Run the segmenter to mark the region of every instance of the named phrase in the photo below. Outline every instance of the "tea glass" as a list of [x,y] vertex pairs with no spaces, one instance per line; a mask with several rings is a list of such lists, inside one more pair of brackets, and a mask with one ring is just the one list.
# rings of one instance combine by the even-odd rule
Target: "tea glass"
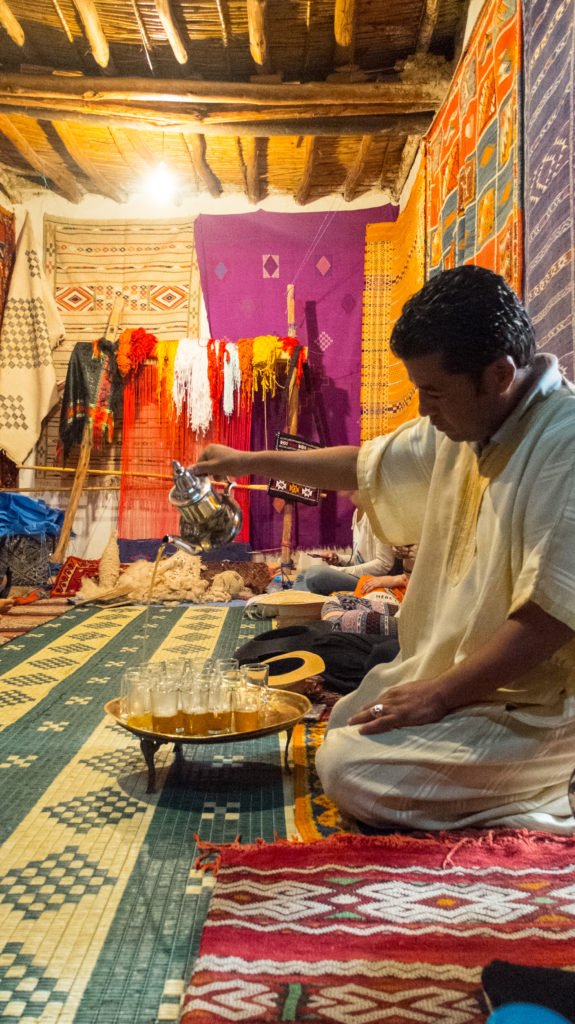
[[259,728],[260,722],[260,708],[261,690],[258,686],[242,685],[234,691],[233,697],[234,717],[235,730],[238,732],[250,732],[255,731]]
[[241,672],[243,683],[265,688],[269,687],[269,665],[266,663],[257,662],[253,663],[246,663],[241,666]]
[[207,731],[208,735],[214,735],[222,733],[230,733],[232,730],[232,689],[224,680],[220,684],[216,681],[211,684],[209,688],[209,699],[207,720]]
[[151,705],[149,679],[142,667],[126,669],[122,677],[121,684],[120,715],[127,723],[135,728],[152,729]]
[[179,706],[179,687],[175,682],[164,679],[160,679],[155,682],[150,689],[153,728],[155,732],[173,735],[182,731],[182,723]]

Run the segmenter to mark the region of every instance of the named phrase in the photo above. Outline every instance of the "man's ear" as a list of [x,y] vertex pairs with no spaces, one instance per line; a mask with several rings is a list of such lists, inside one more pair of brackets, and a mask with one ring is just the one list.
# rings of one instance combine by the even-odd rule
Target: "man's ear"
[[497,358],[485,368],[485,372],[484,383],[498,394],[502,395],[509,390],[515,379],[517,371],[513,358],[510,356],[506,355]]

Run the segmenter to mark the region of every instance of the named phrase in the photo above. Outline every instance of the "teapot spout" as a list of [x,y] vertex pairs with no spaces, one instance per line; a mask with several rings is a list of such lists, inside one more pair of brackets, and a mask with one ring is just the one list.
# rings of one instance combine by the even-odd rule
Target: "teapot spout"
[[199,555],[203,548],[199,545],[193,545],[185,541],[180,536],[175,536],[165,535],[162,540],[162,544],[170,544],[181,550],[182,550],[191,555]]

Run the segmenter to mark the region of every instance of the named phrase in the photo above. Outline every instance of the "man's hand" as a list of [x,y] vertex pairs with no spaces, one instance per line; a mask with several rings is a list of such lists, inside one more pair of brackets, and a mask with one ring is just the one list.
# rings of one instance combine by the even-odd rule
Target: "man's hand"
[[366,735],[388,732],[396,728],[423,725],[441,720],[449,711],[439,691],[438,680],[432,679],[411,682],[394,686],[383,692],[375,703],[368,705],[348,720],[349,725],[361,724],[360,733]]
[[242,456],[249,454],[220,444],[210,444],[202,452],[196,464],[191,469],[197,475],[207,475],[217,477],[229,475],[244,475],[241,464]]

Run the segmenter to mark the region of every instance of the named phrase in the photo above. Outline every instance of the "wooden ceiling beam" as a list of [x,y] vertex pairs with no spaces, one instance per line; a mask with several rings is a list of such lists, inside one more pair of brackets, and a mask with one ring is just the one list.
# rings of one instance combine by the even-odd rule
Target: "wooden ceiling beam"
[[356,0],[336,0],[334,11],[335,65],[353,64],[354,55],[354,36],[355,20]]
[[371,115],[339,116],[309,115],[296,119],[288,117],[280,120],[267,120],[261,117],[253,121],[234,118],[233,114],[224,120],[220,117],[213,121],[206,121],[193,115],[180,112],[174,114],[150,109],[137,110],[133,106],[127,110],[83,112],[45,105],[19,105],[7,104],[0,99],[0,111],[9,114],[24,114],[41,119],[83,125],[93,125],[101,127],[115,126],[153,133],[173,134],[182,132],[224,137],[241,135],[248,137],[293,136],[311,135],[332,137],[368,134],[389,135],[425,134],[432,121],[433,114]]
[[230,78],[232,72],[229,45],[230,36],[232,34],[227,4],[227,0],[215,0],[221,27],[222,39],[227,71]]
[[355,198],[357,187],[364,173],[367,161],[373,142],[373,135],[363,135],[357,156],[348,172],[343,188],[343,195],[344,201],[349,202]]
[[74,133],[67,123],[55,121],[54,126],[69,155],[92,183],[96,192],[114,200],[119,203],[123,202],[128,198],[126,193],[109,182],[96,166],[89,155],[85,146],[78,142]]
[[222,186],[219,180],[209,165],[206,156],[206,141],[204,136],[199,134],[194,134],[189,137],[183,136],[184,141],[187,148],[196,174],[199,180],[205,184],[209,192],[212,196],[217,198],[222,193]]
[[138,6],[137,0],[131,0],[134,15],[142,43],[146,59],[151,72],[154,73],[153,63],[151,57],[151,42],[149,37],[140,12]]
[[408,177],[417,154],[421,140],[421,136],[417,134],[411,134],[407,136],[403,149],[393,188],[393,197],[395,201],[399,202],[403,189]]
[[155,4],[158,15],[163,28],[174,55],[179,64],[183,65],[187,63],[189,56],[185,45],[173,17],[170,0],[155,0]]
[[308,202],[310,194],[314,171],[318,153],[318,144],[317,137],[313,136],[306,136],[304,140],[304,160],[302,176],[299,186],[294,196],[296,203],[303,205]]
[[416,46],[416,52],[420,53],[424,52],[428,52],[432,39],[437,20],[439,4],[439,0],[424,0],[424,4],[417,37]]
[[246,167],[247,193],[248,199],[251,203],[256,204],[265,198],[266,193],[262,181],[266,139],[259,137],[252,137],[243,140],[242,145],[244,159]]
[[144,102],[159,104],[170,103],[186,105],[248,105],[254,107],[296,106],[304,111],[307,106],[335,106],[343,104],[371,105],[380,113],[397,113],[439,109],[444,99],[449,83],[434,77],[421,81],[403,81],[398,78],[393,81],[337,84],[321,82],[293,84],[191,81],[186,79],[112,78],[0,73],[0,97],[18,97],[29,100],[57,98],[79,99],[96,107],[111,102]]
[[267,13],[267,0],[247,0],[247,12],[250,53],[260,72],[268,73],[272,70],[268,44]]
[[108,66],[110,58],[109,46],[103,30],[94,0],[72,0],[78,14],[90,46],[91,51],[96,62],[100,67],[104,68]]
[[49,155],[41,155],[32,147],[18,127],[5,115],[0,114],[0,130],[30,166],[43,177],[51,180],[56,188],[65,198],[74,203],[79,202],[84,193],[58,154],[51,147],[48,139],[46,137],[46,145]]
[[11,10],[6,0],[0,0],[0,24],[5,30],[12,41],[21,48],[25,45],[25,33],[20,23]]

